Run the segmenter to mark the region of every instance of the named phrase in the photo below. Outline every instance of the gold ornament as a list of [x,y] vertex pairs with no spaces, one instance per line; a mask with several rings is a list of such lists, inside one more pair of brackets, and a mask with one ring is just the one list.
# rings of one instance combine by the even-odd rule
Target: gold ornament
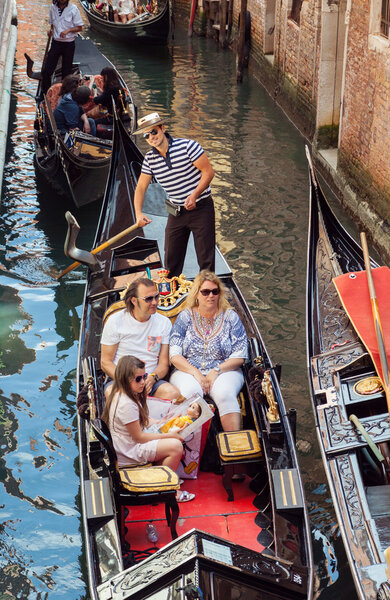
[[369,395],[381,392],[383,391],[383,386],[378,376],[374,376],[372,377],[367,377],[358,381],[353,387],[354,392],[359,395]]

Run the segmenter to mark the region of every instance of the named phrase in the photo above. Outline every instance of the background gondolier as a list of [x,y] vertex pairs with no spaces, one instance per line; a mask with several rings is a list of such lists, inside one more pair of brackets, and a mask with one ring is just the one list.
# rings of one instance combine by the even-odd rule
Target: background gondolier
[[170,276],[179,276],[183,268],[189,236],[193,232],[196,254],[200,270],[204,269],[215,271],[215,216],[210,184],[214,176],[214,171],[202,147],[194,140],[171,137],[166,131],[163,122],[158,113],[152,113],[139,120],[136,134],[142,133],[152,148],[145,156],[141,173],[135,193],[134,203],[137,221],[140,226],[144,226],[152,221],[142,211],[145,193],[153,177],[162,185],[170,201],[173,214],[169,214],[165,234],[165,266],[170,272]]
[[62,79],[72,72],[72,66],[75,48],[75,39],[78,32],[82,31],[83,22],[78,8],[67,0],[53,0],[49,15],[49,22],[51,26],[48,35],[53,37],[50,49],[42,70],[42,93],[46,93],[51,84],[51,78],[60,57],[62,57]]

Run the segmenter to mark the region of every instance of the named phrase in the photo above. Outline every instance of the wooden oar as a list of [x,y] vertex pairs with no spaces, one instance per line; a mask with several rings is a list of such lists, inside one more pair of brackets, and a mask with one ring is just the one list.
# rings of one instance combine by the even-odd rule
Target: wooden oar
[[41,72],[43,69],[45,64],[49,49],[50,43],[52,36],[52,32],[50,31],[49,35],[48,33],[48,38],[44,54],[41,67]]
[[[91,249],[91,254],[95,255],[116,242],[125,236],[133,231],[139,227],[137,223],[119,233],[114,236],[99,246],[92,250]],[[75,261],[57,276],[57,280],[63,277],[63,276],[79,266],[82,263]]]
[[390,379],[389,368],[386,351],[385,343],[376,294],[371,268],[369,253],[365,233],[362,231],[360,235],[361,241],[368,284],[371,302],[374,325],[377,339],[381,365],[383,375],[382,379],[387,402],[388,409],[390,414]]

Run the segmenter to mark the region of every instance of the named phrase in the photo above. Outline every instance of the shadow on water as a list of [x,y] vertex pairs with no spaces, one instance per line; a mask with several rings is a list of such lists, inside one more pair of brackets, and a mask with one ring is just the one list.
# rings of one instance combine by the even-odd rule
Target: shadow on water
[[[39,58],[46,43],[46,26],[42,18],[43,10],[48,14],[50,0],[22,0],[18,4],[18,42],[13,84],[11,124],[0,214],[0,291],[1,303],[0,348],[0,437],[2,446],[0,468],[2,482],[0,536],[0,590],[7,590],[7,598],[81,600],[87,592],[80,530],[77,453],[75,441],[75,374],[80,312],[84,290],[84,271],[78,268],[59,282],[55,276],[69,264],[62,251],[66,230],[64,212],[69,208],[81,225],[78,247],[91,248],[100,206],[91,205],[79,211],[56,196],[46,184],[36,178],[32,158],[35,83],[25,77],[24,51]],[[212,39],[187,38],[185,31],[176,28],[174,45],[164,49],[130,49],[88,32],[130,84],[141,115],[154,111],[162,112],[173,135],[193,137],[203,145],[217,172],[212,185],[217,213],[218,242],[231,266],[263,334],[273,360],[283,364],[282,387],[287,406],[297,408],[300,456],[313,530],[313,543],[316,560],[316,598],[355,597],[319,454],[307,384],[305,348],[305,269],[309,187],[303,139],[255,80],[247,78],[237,87],[233,53],[220,51]]]

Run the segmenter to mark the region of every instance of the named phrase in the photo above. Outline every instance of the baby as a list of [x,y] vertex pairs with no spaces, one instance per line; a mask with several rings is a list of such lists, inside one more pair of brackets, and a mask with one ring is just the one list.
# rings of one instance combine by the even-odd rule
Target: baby
[[193,402],[188,408],[186,415],[179,416],[171,419],[160,428],[160,433],[177,432],[182,430],[194,421],[200,416],[201,412],[201,405],[197,402]]
[[193,402],[188,408],[186,415],[180,415],[171,419],[165,423],[160,425],[161,421],[156,423],[151,422],[146,431],[149,432],[156,432],[160,433],[177,432],[182,431],[186,427],[196,420],[200,416],[202,411],[199,402]]

